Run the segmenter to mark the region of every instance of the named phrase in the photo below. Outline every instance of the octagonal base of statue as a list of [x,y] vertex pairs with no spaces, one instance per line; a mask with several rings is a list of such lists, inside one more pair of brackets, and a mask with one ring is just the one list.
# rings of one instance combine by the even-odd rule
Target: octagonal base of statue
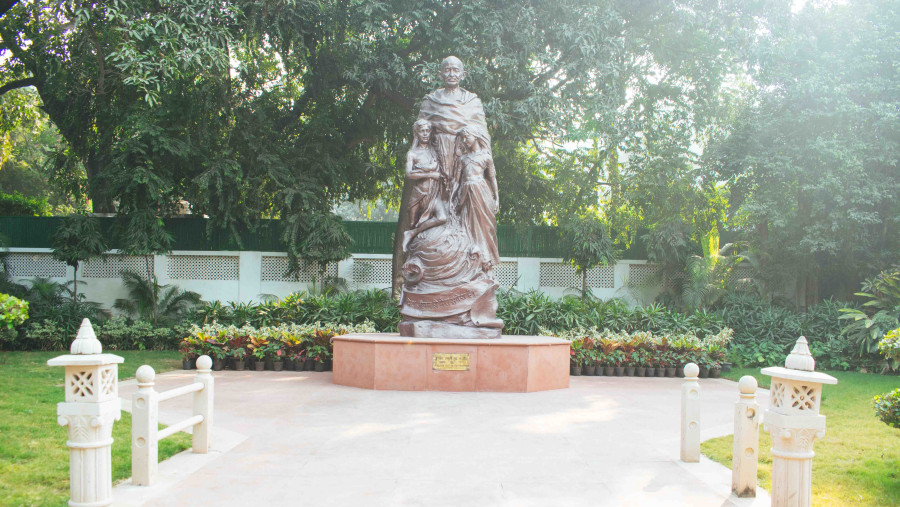
[[569,388],[569,342],[563,339],[538,336],[503,336],[498,339],[420,338],[401,337],[397,334],[378,333],[374,334],[350,334],[334,337],[334,351],[333,380],[335,384],[375,390],[480,392],[530,392]]

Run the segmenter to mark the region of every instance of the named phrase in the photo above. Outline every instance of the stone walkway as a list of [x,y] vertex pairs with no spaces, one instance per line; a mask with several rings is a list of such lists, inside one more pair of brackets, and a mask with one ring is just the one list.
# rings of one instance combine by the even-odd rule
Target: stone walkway
[[[153,487],[135,487],[128,480],[113,489],[116,506],[275,506],[279,505],[342,506],[623,506],[630,505],[677,506],[770,505],[763,490],[755,501],[730,497],[730,470],[704,458],[698,465],[679,462],[680,379],[650,378],[572,377],[570,389],[526,394],[369,391],[331,384],[331,373],[297,372],[222,372],[214,372],[216,380],[213,451],[205,456],[186,452],[160,464],[160,479]],[[718,379],[701,380],[703,439],[731,433],[738,384]],[[160,421],[169,425],[190,415],[190,395],[162,403]],[[191,372],[172,372],[157,376],[157,390],[161,391],[191,382]],[[133,380],[120,383],[120,395],[127,401],[136,388]]]

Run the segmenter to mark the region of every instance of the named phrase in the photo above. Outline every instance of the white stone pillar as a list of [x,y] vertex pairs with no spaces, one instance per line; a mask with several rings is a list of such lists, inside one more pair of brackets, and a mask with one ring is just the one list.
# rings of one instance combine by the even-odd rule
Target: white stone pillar
[[517,271],[518,279],[516,289],[522,292],[526,292],[530,290],[540,288],[539,280],[540,266],[540,258],[520,257],[518,259]]
[[158,414],[159,394],[154,388],[155,372],[151,366],[144,365],[137,369],[136,376],[138,389],[132,396],[132,481],[133,485],[149,486],[154,480],[158,473]]
[[212,361],[206,354],[197,359],[197,373],[194,381],[204,384],[203,389],[194,393],[193,402],[193,415],[203,415],[203,421],[193,426],[192,447],[192,453],[207,453],[211,439],[214,393],[214,379],[211,374]]
[[65,402],[58,403],[58,424],[68,427],[68,446],[70,450],[70,506],[106,506],[112,504],[111,446],[113,440],[111,436],[114,422],[122,417],[118,389],[117,364],[124,362],[122,357],[102,353],[102,347],[95,335],[88,319],[84,319],[70,350],[71,354],[57,357],[48,361],[48,366],[65,366]]
[[740,396],[739,401],[735,404],[734,421],[732,492],[739,497],[756,497],[758,462],[759,436],[759,406],[756,402],[755,396],[758,385],[755,377],[747,375],[741,378],[739,382]]
[[248,303],[260,297],[262,291],[261,287],[262,281],[262,252],[241,251],[239,254],[239,270],[238,299],[242,302]]
[[699,462],[700,452],[700,388],[698,380],[699,368],[695,363],[689,363],[684,366],[684,381],[682,387],[681,420],[681,461],[686,462]]
[[810,353],[806,339],[801,335],[785,362],[785,367],[769,367],[761,370],[763,374],[771,376],[770,403],[764,418],[764,428],[771,434],[773,463],[772,476],[772,507],[806,507],[811,505],[811,477],[814,440],[825,436],[825,416],[819,414],[823,384],[836,384],[837,380],[832,376],[814,371],[815,360]]

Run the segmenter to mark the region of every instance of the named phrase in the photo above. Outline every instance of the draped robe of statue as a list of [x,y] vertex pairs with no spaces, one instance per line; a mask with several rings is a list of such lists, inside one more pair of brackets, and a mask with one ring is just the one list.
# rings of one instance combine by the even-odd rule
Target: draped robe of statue
[[[459,88],[454,95],[441,88],[427,95],[422,102],[419,118],[432,123],[432,140],[442,171],[449,176],[441,185],[440,198],[444,200],[450,216],[446,223],[421,231],[410,240],[402,267],[404,280],[400,301],[401,322],[399,328],[401,336],[444,338],[500,338],[503,323],[496,316],[496,290],[499,286],[494,278],[494,268],[499,261],[493,205],[493,198],[485,194],[485,185],[473,178],[466,180],[466,167],[457,159],[468,155],[467,163],[482,164],[469,170],[479,172],[490,157],[490,142],[482,103],[475,94]],[[457,133],[465,127],[475,130],[486,148],[477,153],[465,154],[460,151]]]

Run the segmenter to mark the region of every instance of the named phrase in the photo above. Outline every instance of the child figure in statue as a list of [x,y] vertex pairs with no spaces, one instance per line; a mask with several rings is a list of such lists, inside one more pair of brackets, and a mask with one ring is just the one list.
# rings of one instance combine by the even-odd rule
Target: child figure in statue
[[447,180],[438,161],[438,156],[431,142],[432,126],[428,120],[417,120],[413,126],[414,138],[412,146],[407,155],[405,178],[413,185],[409,198],[408,210],[409,216],[409,230],[404,232],[402,246],[404,252],[408,251],[409,244],[415,236],[427,229],[446,223],[447,219],[447,213],[443,198],[443,182]]
[[460,222],[464,228],[473,246],[473,252],[479,252],[486,272],[490,273],[499,263],[499,256],[496,232],[496,220],[495,216],[499,209],[499,198],[495,170],[489,146],[488,133],[476,127],[468,126],[458,131],[456,140],[457,160],[453,175],[454,186],[450,201],[457,211]]

